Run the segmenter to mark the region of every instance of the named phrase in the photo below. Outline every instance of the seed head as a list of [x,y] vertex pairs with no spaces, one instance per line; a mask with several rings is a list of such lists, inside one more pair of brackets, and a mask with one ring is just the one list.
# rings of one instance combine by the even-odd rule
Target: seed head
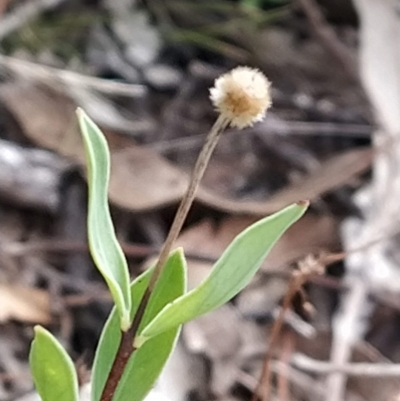
[[219,113],[229,121],[232,127],[236,127],[240,129],[248,126],[252,126],[255,122],[261,121],[264,117],[267,109],[271,106],[270,87],[270,83],[266,77],[259,70],[246,67],[238,67],[216,79],[214,87],[210,89],[210,98],[214,106]]

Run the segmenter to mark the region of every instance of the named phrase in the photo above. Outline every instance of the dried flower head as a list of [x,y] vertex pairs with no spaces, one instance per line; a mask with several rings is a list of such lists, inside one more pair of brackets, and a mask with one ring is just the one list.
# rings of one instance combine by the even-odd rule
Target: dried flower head
[[231,126],[241,128],[252,125],[256,122],[260,121],[264,118],[266,110],[271,106],[270,88],[270,83],[264,75],[259,70],[246,67],[238,67],[216,79],[214,86],[210,91],[210,98],[214,106],[220,114],[228,120]]

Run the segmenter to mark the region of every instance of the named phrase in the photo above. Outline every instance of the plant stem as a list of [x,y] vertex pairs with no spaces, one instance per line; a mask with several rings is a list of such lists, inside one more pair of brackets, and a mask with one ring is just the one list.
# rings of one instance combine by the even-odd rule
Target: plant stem
[[172,247],[180,232],[192,204],[195,198],[195,195],[210,159],[211,155],[217,144],[220,136],[230,121],[220,115],[214,124],[207,136],[206,141],[199,155],[192,173],[190,179],[188,187],[182,199],[167,237],[162,248],[157,262],[147,287],[139,305],[131,326],[128,331],[122,332],[122,336],[120,344],[110,372],[105,385],[100,401],[112,401],[116,389],[131,355],[135,350],[133,343],[136,336],[145,311],[156,283],[159,278],[171,251]]
[[[192,204],[195,198],[195,195],[210,159],[211,155],[217,144],[219,138],[223,131],[228,125],[229,121],[220,116],[211,129],[196,162],[195,166],[191,175],[188,187],[182,199],[170,229],[168,235],[160,252],[160,255],[149,283],[148,289],[151,294],[171,251],[172,247],[180,232]],[[135,321],[137,314],[134,320]]]

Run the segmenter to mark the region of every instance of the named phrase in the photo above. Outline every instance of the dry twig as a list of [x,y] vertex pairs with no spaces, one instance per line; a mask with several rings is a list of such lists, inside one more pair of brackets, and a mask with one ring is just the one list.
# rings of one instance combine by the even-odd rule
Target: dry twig
[[266,353],[264,360],[260,379],[256,390],[253,394],[252,401],[256,401],[259,397],[263,401],[268,401],[270,394],[271,372],[271,365],[272,353],[278,344],[280,335],[285,321],[285,316],[288,310],[290,309],[292,301],[295,295],[298,294],[304,284],[313,276],[319,275],[324,272],[326,264],[324,264],[322,258],[317,259],[310,256],[299,262],[299,269],[293,272],[289,282],[288,289],[283,300],[283,304],[278,317],[273,324]]
[[54,8],[66,0],[32,0],[27,2],[26,2],[11,13],[4,16],[0,21],[0,41],[10,34],[19,29],[23,26],[39,16],[42,13],[52,8]]
[[146,89],[143,85],[118,82],[90,76],[71,71],[55,68],[8,56],[0,55],[0,68],[17,75],[25,79],[29,79],[36,80],[42,83],[63,85],[61,86],[68,89],[71,86],[91,89],[104,94],[124,96],[133,98],[137,97],[141,97],[146,93]]
[[333,29],[330,27],[315,0],[297,0],[308,19],[315,35],[330,52],[342,67],[349,77],[355,82],[359,83],[359,76],[356,62],[353,55],[346,46],[341,43]]
[[400,364],[382,363],[349,363],[341,366],[335,365],[329,362],[317,360],[314,359],[302,354],[294,354],[291,359],[290,364],[296,368],[310,373],[327,374],[334,372],[340,372],[350,376],[375,377],[385,377],[392,376],[396,377],[400,376]]
[[[272,353],[278,344],[283,325],[286,321],[286,316],[290,310],[291,303],[295,295],[301,292],[305,283],[323,274],[327,266],[343,260],[351,254],[359,253],[372,248],[388,238],[388,236],[383,236],[385,237],[374,240],[355,249],[346,252],[334,253],[322,253],[317,257],[310,255],[298,262],[299,269],[293,272],[288,285],[288,289],[283,300],[283,304],[273,325],[262,369],[262,373],[255,391],[254,391],[252,400],[255,401],[259,398],[263,401],[269,400],[271,377],[271,366]],[[363,287],[359,288],[354,288],[350,287],[352,291],[348,291],[352,299],[348,302],[352,307],[349,312],[356,313],[361,309],[360,304],[364,299]],[[355,318],[353,315],[349,317],[350,321]],[[329,373],[335,373],[334,369]],[[341,352],[337,349],[336,354]],[[396,234],[391,233],[390,237]],[[342,374],[342,371],[337,371]]]

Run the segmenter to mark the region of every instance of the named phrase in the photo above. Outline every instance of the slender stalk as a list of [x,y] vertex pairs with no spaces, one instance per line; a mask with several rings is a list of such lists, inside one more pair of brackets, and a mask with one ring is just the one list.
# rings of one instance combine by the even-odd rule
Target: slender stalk
[[180,232],[195,197],[195,195],[210,159],[212,153],[216,146],[220,136],[229,123],[229,120],[220,114],[207,136],[206,141],[199,155],[189,181],[188,187],[182,199],[167,237],[161,251],[147,288],[139,305],[131,326],[129,330],[122,333],[121,341],[109,375],[106,382],[100,401],[111,401],[130,357],[135,350],[133,343],[135,337],[154,288],[160,276],[171,251],[172,247]]
[[195,198],[195,195],[210,159],[211,155],[217,144],[220,136],[229,123],[227,119],[220,115],[211,129],[201,150],[190,178],[189,185],[182,199],[167,237],[163,246],[160,252],[160,255],[149,283],[148,290],[152,292],[171,251],[172,247],[178,236],[181,230],[188,213]]

